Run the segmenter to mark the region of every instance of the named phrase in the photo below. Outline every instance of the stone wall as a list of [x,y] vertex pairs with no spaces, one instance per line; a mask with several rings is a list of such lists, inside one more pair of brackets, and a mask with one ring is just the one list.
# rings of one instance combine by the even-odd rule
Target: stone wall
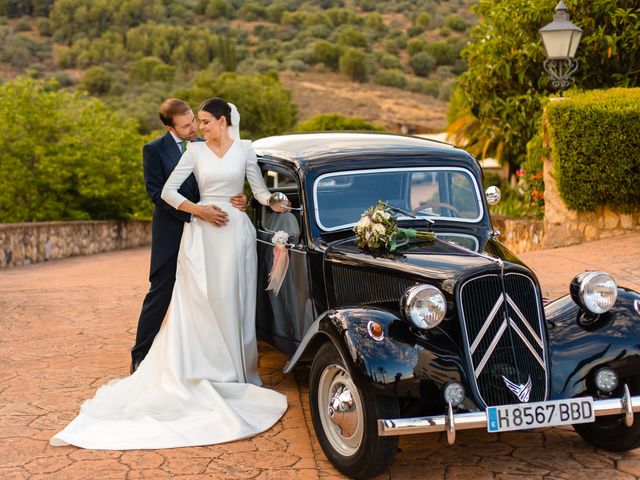
[[498,230],[502,233],[498,236],[498,240],[515,254],[542,249],[544,235],[543,222],[531,219],[517,219],[506,217],[499,215],[492,215],[492,221],[494,229]]
[[629,214],[618,214],[605,207],[598,207],[594,212],[580,212],[568,208],[564,203],[558,191],[555,181],[552,160],[546,158],[543,167],[544,174],[545,194],[544,237],[541,248],[552,248],[572,245],[594,240],[618,236],[640,231],[640,212]]
[[149,245],[151,238],[151,223],[146,221],[132,221],[128,222],[108,221],[77,221],[73,222],[42,222],[11,224],[0,224],[0,268],[6,266],[21,265],[53,259],[104,252]]

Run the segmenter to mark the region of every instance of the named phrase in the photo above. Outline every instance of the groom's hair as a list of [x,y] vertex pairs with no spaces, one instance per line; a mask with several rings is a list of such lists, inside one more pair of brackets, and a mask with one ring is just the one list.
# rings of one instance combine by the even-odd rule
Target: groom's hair
[[188,114],[191,110],[189,104],[181,100],[175,98],[171,98],[166,100],[161,104],[159,112],[159,116],[163,124],[167,126],[174,127],[174,117],[178,115]]

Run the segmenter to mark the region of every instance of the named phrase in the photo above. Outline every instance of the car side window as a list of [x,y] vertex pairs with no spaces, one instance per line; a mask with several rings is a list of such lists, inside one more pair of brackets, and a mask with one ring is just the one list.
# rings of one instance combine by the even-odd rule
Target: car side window
[[[262,206],[257,216],[257,227],[262,231],[270,233],[274,233],[278,231],[284,231],[289,234],[289,239],[290,243],[298,244],[300,239],[301,227],[302,226],[300,212],[296,210],[280,213],[274,212],[269,206]],[[272,192],[283,192],[289,199],[293,208],[300,208],[300,190],[293,173],[285,172],[271,168],[263,169],[265,182],[268,188]]]

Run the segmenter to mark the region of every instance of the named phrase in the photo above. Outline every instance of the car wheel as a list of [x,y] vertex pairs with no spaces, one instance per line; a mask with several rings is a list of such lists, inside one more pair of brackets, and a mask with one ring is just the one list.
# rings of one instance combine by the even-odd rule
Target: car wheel
[[[635,413],[633,424],[629,427],[626,426],[622,415],[616,415],[596,417],[595,423],[573,425],[576,432],[587,442],[592,445],[605,450],[617,452],[626,451],[640,447],[640,414]],[[626,379],[631,395],[637,395],[640,390],[640,376]],[[625,384],[624,380],[621,385]]]
[[335,346],[330,341],[320,348],[312,364],[310,375],[310,402],[312,421],[320,444],[327,457],[336,468],[349,477],[359,479],[368,478],[387,470],[391,464],[397,450],[398,437],[379,437],[377,429],[377,419],[382,418],[396,418],[399,414],[398,400],[395,398],[364,394],[356,385]]

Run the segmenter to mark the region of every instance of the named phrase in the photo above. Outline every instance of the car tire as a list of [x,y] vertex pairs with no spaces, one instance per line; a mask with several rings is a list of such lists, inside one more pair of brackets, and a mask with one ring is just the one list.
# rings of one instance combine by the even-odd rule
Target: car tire
[[[609,451],[618,452],[627,451],[640,447],[640,414],[636,413],[634,416],[634,421],[630,428],[626,426],[622,415],[616,415],[596,417],[595,423],[585,424],[578,424],[573,426],[576,432],[588,443],[598,448]],[[631,395],[637,395],[640,390],[640,376],[626,379]],[[621,386],[625,383],[621,381]]]
[[378,437],[377,420],[381,418],[397,418],[399,411],[397,398],[374,395],[366,395],[356,385],[338,351],[332,343],[328,342],[319,349],[312,364],[309,380],[310,384],[309,389],[311,415],[315,431],[322,449],[329,460],[339,471],[351,478],[360,479],[369,478],[383,472],[389,468],[397,451],[398,437]]

